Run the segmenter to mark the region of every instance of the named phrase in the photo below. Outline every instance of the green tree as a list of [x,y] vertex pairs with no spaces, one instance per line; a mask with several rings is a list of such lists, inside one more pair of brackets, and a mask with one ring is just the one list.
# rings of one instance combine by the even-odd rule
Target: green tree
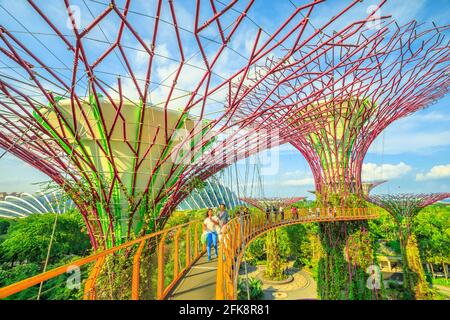
[[397,227],[394,219],[391,214],[384,210],[379,207],[379,218],[369,220],[368,222],[371,238],[372,236],[374,243],[380,240],[384,240],[391,241],[393,240],[398,241]]
[[3,235],[7,233],[9,227],[14,220],[10,219],[2,218],[0,218],[0,235]]
[[0,244],[3,242],[6,237],[7,232],[9,228],[9,227],[16,221],[12,219],[0,218]]
[[[49,213],[47,214],[36,214],[19,220],[9,228],[5,239],[0,246],[0,262],[7,263],[35,263],[39,264],[43,263],[46,257],[55,218],[54,214]],[[82,231],[82,222],[79,213],[67,213],[59,216],[55,232],[55,235],[51,251],[49,263],[52,264],[60,260],[67,255],[83,255],[90,247],[89,239],[86,233]]]
[[[41,267],[35,263],[28,263],[26,264],[18,265],[11,268],[0,268],[0,287],[3,287],[25,279],[37,274],[41,271]],[[38,291],[38,287],[35,286],[27,290],[22,291],[8,298],[13,299],[23,300],[31,298],[36,295]]]
[[440,204],[436,204],[422,210],[413,222],[413,232],[416,236],[419,248],[423,261],[424,261],[431,265],[441,265],[444,271],[445,276],[448,278],[445,267],[450,263],[450,208]]
[[251,242],[246,251],[246,260],[250,263],[256,265],[260,264],[265,263],[266,259],[265,242],[265,235],[258,237]]
[[[78,300],[82,298],[83,292],[82,287],[79,289],[71,289],[67,287],[67,275],[62,275],[44,282],[43,285],[40,297],[41,300],[63,300],[74,299]],[[12,268],[0,268],[0,287],[8,286],[9,285],[28,278],[41,272],[42,266],[36,263],[18,264]],[[39,286],[34,286],[19,292],[7,298],[9,300],[33,300],[37,298]],[[79,259],[79,256],[68,256],[53,265],[49,265],[48,269],[52,269]],[[84,280],[87,276],[86,268],[83,275],[83,269],[82,271],[81,280]]]

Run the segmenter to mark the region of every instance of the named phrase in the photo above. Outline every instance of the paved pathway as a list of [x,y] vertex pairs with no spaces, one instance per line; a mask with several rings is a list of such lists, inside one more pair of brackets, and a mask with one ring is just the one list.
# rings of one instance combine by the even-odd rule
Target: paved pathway
[[450,298],[450,288],[446,286],[438,285],[433,285],[440,293],[444,295],[448,298]]
[[[309,273],[290,266],[290,273],[294,278],[292,282],[285,284],[276,285],[272,284],[263,283],[263,287],[264,293],[263,300],[288,300],[317,299],[317,289],[315,281]],[[264,268],[263,266],[258,266],[257,268],[253,267],[249,267],[249,277],[261,278]],[[242,273],[241,271],[241,277],[245,277]]]
[[208,263],[206,254],[204,254],[191,268],[187,273],[174,288],[168,299],[173,300],[214,300],[215,298],[216,277],[217,263],[217,258],[214,258]]

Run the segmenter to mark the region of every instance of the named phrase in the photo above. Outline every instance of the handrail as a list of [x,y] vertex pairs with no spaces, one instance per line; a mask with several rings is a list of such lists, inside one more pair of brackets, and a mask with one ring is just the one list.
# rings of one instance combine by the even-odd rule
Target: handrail
[[253,214],[237,217],[231,220],[227,225],[220,239],[219,248],[216,287],[216,300],[235,300],[237,297],[237,290],[239,270],[244,251],[251,242],[258,236],[270,230],[283,226],[302,223],[313,222],[322,222],[354,220],[362,220],[378,218],[378,210],[374,208],[304,208],[298,210],[297,214],[293,215],[292,212],[286,212],[284,216],[284,220],[281,220],[281,214],[277,214],[274,218],[272,215],[267,216],[263,213],[255,215]]
[[[199,238],[199,234],[203,229],[203,224],[200,219],[156,232],[128,242],[123,244],[91,255],[23,280],[0,289],[0,299],[2,299],[64,274],[66,274],[72,270],[74,266],[80,267],[95,262],[95,263],[84,286],[84,299],[94,299],[97,297],[96,292],[96,284],[107,257],[126,249],[133,249],[135,245],[139,245],[134,253],[132,270],[131,299],[139,299],[140,277],[142,255],[150,240],[156,240],[159,248],[147,248],[147,251],[150,255],[148,259],[153,255],[157,255],[158,265],[157,294],[156,299],[164,299],[173,287],[185,273],[200,257],[205,252],[205,247],[200,245]],[[167,275],[164,269],[168,245],[166,241],[172,241],[173,247],[169,249],[168,257],[173,257],[174,268],[171,281],[167,286],[164,279]],[[184,230],[186,235],[184,239],[186,254],[180,254],[180,235]],[[180,268],[180,257],[184,255],[185,260],[184,267]],[[176,235],[172,238],[168,240],[168,235]]]

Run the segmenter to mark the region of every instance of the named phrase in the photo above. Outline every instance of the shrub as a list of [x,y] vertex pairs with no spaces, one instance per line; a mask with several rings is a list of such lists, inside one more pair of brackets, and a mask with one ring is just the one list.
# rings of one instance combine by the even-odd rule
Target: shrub
[[250,294],[250,300],[257,300],[261,298],[262,298],[263,294],[262,283],[261,281],[255,278],[250,277],[247,282],[247,280],[242,280],[241,278],[239,279],[238,288],[238,300],[246,300],[248,299],[247,290],[247,284],[248,283]]

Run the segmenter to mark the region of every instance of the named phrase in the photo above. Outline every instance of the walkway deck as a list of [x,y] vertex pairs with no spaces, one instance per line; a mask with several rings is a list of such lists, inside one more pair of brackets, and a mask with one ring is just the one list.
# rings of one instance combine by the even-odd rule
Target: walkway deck
[[217,258],[213,258],[209,263],[205,253],[191,268],[179,283],[174,288],[168,299],[171,300],[215,300],[217,262]]
[[[203,224],[202,220],[196,220],[170,228],[161,230],[131,241],[77,260],[7,286],[0,289],[0,300],[66,273],[69,267],[75,265],[80,267],[92,263],[94,267],[84,288],[84,299],[95,299],[95,288],[97,284],[98,276],[107,257],[121,250],[137,248],[136,252],[133,257],[133,267],[131,289],[131,299],[136,300],[140,299],[139,277],[141,270],[140,262],[144,251],[153,246],[148,245],[156,240],[159,249],[152,252],[157,260],[159,270],[164,270],[164,256],[170,252],[177,260],[179,265],[187,266],[188,271],[184,268],[177,268],[169,284],[165,281],[164,272],[159,272],[156,287],[158,299],[216,299],[234,299],[237,295],[236,286],[222,284],[233,284],[237,282],[236,275],[233,271],[242,254],[242,241],[250,241],[265,232],[279,227],[310,222],[345,221],[365,220],[379,217],[377,210],[370,208],[323,208],[319,210],[299,209],[298,216],[293,217],[290,212],[286,213],[284,221],[268,223],[265,219],[265,215],[251,214],[232,219],[227,225],[222,242],[218,245],[228,248],[224,254],[225,258],[220,261],[214,260],[208,263],[202,254],[199,233]],[[180,234],[186,235],[185,243],[190,244],[187,248],[180,245]],[[181,249],[194,254],[184,254],[184,261],[181,261]],[[216,292],[216,278],[222,285]],[[220,277],[215,276],[220,269],[222,273]]]

